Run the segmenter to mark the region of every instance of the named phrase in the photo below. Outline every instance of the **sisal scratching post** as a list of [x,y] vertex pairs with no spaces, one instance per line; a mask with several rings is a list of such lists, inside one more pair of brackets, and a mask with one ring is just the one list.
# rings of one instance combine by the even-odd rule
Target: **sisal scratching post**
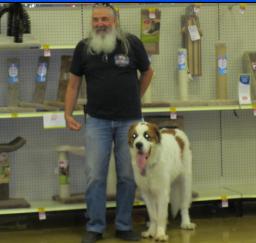
[[61,62],[59,82],[57,96],[57,101],[62,102],[64,103],[65,99],[65,96],[68,82],[69,78],[69,70],[71,65],[72,57],[72,56],[63,55],[62,57],[61,55]]
[[69,175],[69,166],[68,155],[66,151],[59,151],[59,159],[58,163],[59,167],[59,182],[60,188],[59,195],[61,199],[69,198],[70,196],[70,192]]
[[188,86],[189,78],[187,62],[187,50],[183,48],[180,48],[178,52],[178,73],[179,91],[179,95],[181,100],[188,100]]
[[15,107],[19,106],[19,63],[20,63],[18,58],[9,58],[8,60],[7,58],[8,72],[8,81],[7,79],[8,85],[8,91],[7,102],[7,106],[11,107]]
[[186,9],[186,14],[181,17],[181,21],[182,43],[182,47],[186,49],[187,49],[187,63],[189,71],[190,72],[192,76],[201,76],[202,74],[201,47],[201,42],[202,32],[200,26],[199,18],[196,14],[193,6],[188,6]]
[[27,203],[25,199],[21,198],[10,198],[10,193],[9,187],[11,176],[10,177],[11,171],[11,170],[9,158],[9,153],[17,150],[23,146],[26,142],[25,138],[20,137],[16,137],[16,138],[8,143],[4,143],[0,144],[0,209],[17,208],[26,208],[31,206]]
[[49,57],[41,56],[38,61],[37,73],[35,83],[35,88],[33,96],[33,103],[43,104],[44,102],[46,92],[47,82],[47,74],[49,66]]
[[227,55],[227,48],[225,43],[223,42],[218,42],[215,44],[216,62],[216,98],[219,99],[227,99]]

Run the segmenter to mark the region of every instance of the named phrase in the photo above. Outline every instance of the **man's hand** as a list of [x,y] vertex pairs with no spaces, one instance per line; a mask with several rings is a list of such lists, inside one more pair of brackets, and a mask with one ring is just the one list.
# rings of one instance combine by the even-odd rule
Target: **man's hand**
[[82,125],[78,122],[75,120],[73,116],[65,116],[66,124],[69,129],[75,131],[79,131],[81,129]]

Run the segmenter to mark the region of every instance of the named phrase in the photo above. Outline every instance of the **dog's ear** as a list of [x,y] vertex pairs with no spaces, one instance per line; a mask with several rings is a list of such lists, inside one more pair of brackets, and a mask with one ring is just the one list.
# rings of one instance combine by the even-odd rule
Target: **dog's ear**
[[135,127],[136,127],[138,123],[134,123],[136,124],[131,125],[128,132],[128,143],[131,148],[133,144],[134,139],[133,136],[133,135],[135,132]]
[[160,130],[157,124],[153,123],[149,123],[149,128],[151,131],[153,135],[153,137],[155,141],[155,143],[159,144],[161,141],[161,135]]

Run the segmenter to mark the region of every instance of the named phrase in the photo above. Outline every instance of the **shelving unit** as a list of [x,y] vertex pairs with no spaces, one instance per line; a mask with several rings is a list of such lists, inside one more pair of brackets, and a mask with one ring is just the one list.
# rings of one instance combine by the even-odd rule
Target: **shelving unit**
[[[152,85],[152,104],[143,106],[143,115],[163,115],[167,117],[174,111],[184,116],[184,127],[191,141],[194,159],[193,164],[194,179],[193,190],[199,193],[199,197],[194,199],[194,202],[215,201],[239,199],[256,199],[256,179],[255,157],[254,133],[256,135],[255,120],[252,110],[256,109],[254,100],[252,105],[239,105],[237,95],[237,86],[238,76],[242,71],[240,58],[247,49],[255,50],[255,18],[256,4],[249,5],[244,15],[239,15],[239,5],[219,4],[204,4],[201,8],[199,15],[202,31],[203,76],[190,82],[191,102],[179,102],[177,76],[177,51],[181,46],[180,23],[180,16],[185,13],[185,8],[188,4],[178,4],[154,4],[153,6],[162,10],[162,16],[160,42],[160,56],[152,56],[152,65],[156,72]],[[26,146],[11,157],[13,172],[11,191],[14,197],[24,196],[31,205],[29,209],[12,209],[0,210],[0,214],[36,213],[42,209],[46,212],[86,209],[84,204],[77,204],[65,205],[51,200],[52,195],[58,190],[57,175],[53,172],[57,163],[57,155],[54,148],[62,143],[82,145],[83,141],[83,132],[76,134],[64,129],[45,130],[42,125],[42,118],[47,114],[63,114],[63,111],[51,112],[22,112],[14,110],[10,112],[0,113],[0,133],[1,141],[8,141],[19,133],[27,138],[28,142]],[[49,45],[51,52],[48,89],[47,90],[48,100],[54,100],[56,95],[57,81],[59,77],[60,59],[61,55],[71,55],[78,41],[87,36],[89,28],[91,6],[62,7],[59,5],[45,6],[28,10],[32,24],[32,33],[38,40],[36,47],[31,49],[24,44],[19,51],[13,46],[7,49],[0,46],[1,57],[0,62],[0,91],[0,106],[4,106],[6,71],[5,58],[18,56],[21,60],[21,93],[23,101],[31,101],[33,85],[38,56],[42,55],[45,44]],[[228,48],[229,96],[231,100],[223,101],[215,101],[215,74],[214,45],[219,40],[226,41]],[[140,36],[140,10],[150,5],[144,4],[137,5],[119,4],[120,10],[121,24],[124,30]],[[84,182],[80,181],[82,164],[77,157],[72,157],[72,172],[77,176],[72,178],[73,190],[82,191]],[[83,111],[74,111],[76,118],[83,122]],[[115,207],[115,202],[110,202],[107,207]],[[244,38],[249,32],[252,38]],[[135,205],[142,205],[142,202],[136,202]],[[233,111],[239,115],[234,116]]]

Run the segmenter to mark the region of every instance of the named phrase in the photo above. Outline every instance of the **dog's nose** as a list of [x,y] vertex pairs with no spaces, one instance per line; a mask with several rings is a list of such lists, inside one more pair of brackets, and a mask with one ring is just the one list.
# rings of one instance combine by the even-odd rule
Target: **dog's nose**
[[137,149],[140,149],[138,150],[142,149],[143,145],[141,142],[137,142],[135,145]]

